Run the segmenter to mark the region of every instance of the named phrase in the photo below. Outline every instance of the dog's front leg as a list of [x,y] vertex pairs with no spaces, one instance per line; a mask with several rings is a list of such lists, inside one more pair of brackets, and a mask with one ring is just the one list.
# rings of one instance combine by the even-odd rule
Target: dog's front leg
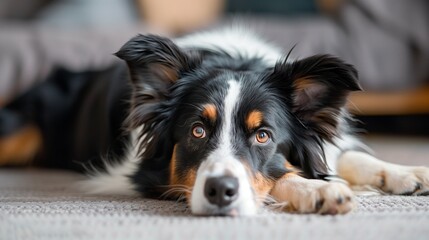
[[287,204],[286,210],[289,211],[303,213],[337,214],[343,214],[352,210],[355,205],[353,193],[347,185],[339,182],[328,182],[320,180],[310,179],[304,178],[294,173],[287,174],[277,181],[270,194],[279,202],[286,202]]
[[337,170],[340,177],[348,181],[351,185],[358,186],[368,185],[379,189],[387,193],[401,195],[429,195],[429,168],[425,167],[403,166],[382,161],[366,153],[354,151],[348,151],[341,156],[338,160]]

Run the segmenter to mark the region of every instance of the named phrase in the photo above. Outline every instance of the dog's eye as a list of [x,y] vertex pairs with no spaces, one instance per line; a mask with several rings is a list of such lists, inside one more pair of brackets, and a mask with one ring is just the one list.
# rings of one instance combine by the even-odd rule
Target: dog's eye
[[269,141],[270,137],[268,133],[269,132],[263,131],[265,130],[261,130],[256,132],[256,141],[259,143],[265,143]]
[[206,136],[206,132],[204,128],[201,126],[195,126],[192,130],[192,135],[196,138],[204,138]]

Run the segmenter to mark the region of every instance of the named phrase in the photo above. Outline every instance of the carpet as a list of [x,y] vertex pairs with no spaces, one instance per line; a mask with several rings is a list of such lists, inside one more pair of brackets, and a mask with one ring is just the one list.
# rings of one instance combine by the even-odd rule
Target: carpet
[[[169,240],[176,239],[271,239],[378,239],[429,239],[429,197],[395,196],[357,196],[358,208],[350,214],[338,216],[301,215],[275,212],[267,208],[262,210],[259,215],[251,217],[193,217],[184,203],[171,201],[163,201],[130,197],[85,195],[73,189],[73,182],[80,179],[80,175],[66,171],[31,169],[0,169],[0,240],[31,239],[161,239]],[[406,163],[413,165],[429,165],[429,139],[372,137],[368,139],[369,144],[374,148],[379,156],[393,158],[392,162]]]

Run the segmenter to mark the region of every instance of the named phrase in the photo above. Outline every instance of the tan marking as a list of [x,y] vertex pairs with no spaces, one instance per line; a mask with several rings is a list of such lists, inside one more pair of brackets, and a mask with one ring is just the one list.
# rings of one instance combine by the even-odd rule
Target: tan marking
[[186,199],[188,203],[189,204],[190,204],[191,196],[191,192],[194,186],[196,179],[196,170],[192,169],[191,169],[187,171],[182,178],[183,185],[185,185],[189,191],[188,191],[185,193]]
[[177,162],[176,153],[177,148],[178,144],[174,145],[173,151],[170,163],[170,184],[177,184],[176,167],[176,160]]
[[259,203],[263,202],[273,187],[275,182],[271,179],[258,172],[259,173],[254,174],[251,180],[251,184],[257,196],[257,199],[258,203]]
[[256,194],[256,199],[257,197],[258,204],[262,203],[263,201],[268,195],[275,185],[277,181],[279,181],[286,177],[289,177],[293,175],[287,175],[289,174],[298,175],[300,171],[292,165],[287,161],[285,162],[285,166],[288,170],[293,172],[291,172],[286,174],[282,177],[276,181],[268,177],[263,175],[262,173],[258,172],[255,173],[251,168],[246,162],[247,161],[242,160],[243,165],[245,168],[247,172],[250,177],[250,181],[252,188]]
[[[268,177],[265,176],[261,173],[259,172],[255,174],[252,180],[252,185],[259,198],[263,199],[264,197],[268,195],[268,194],[274,186],[276,182]],[[301,172],[300,170],[291,164],[287,161],[286,161],[284,165],[285,166],[287,170],[292,171],[287,173],[282,177],[277,181],[285,180],[283,179],[293,176],[299,176]]]
[[[294,202],[304,201],[304,199],[300,199],[304,194],[307,190],[311,184],[309,184],[308,179],[303,178],[296,172],[285,173],[287,174],[277,180],[275,186],[271,190],[270,194],[280,203],[286,203],[282,210],[289,212],[294,212],[298,211],[298,205]],[[320,184],[321,180],[314,180],[316,185]]]
[[[275,185],[270,189],[270,193],[277,201],[281,202],[285,199],[291,194],[293,194],[293,190],[289,189],[288,189],[284,191],[279,191],[276,189],[281,183],[286,181],[290,178],[300,177],[301,171],[290,163],[289,161],[285,161],[284,165],[287,170],[290,171],[278,179],[276,181],[273,185]],[[286,207],[282,210],[290,211],[294,211],[292,205],[286,205]]]
[[210,120],[210,121],[214,123],[215,122],[217,117],[217,113],[216,106],[213,104],[206,104],[203,106],[202,115],[206,118]]
[[307,78],[299,78],[294,81],[294,86],[296,90],[302,90],[307,89],[317,84],[314,80]]
[[305,108],[307,104],[311,103],[311,102],[315,96],[319,96],[320,94],[324,92],[326,87],[322,84],[310,78],[299,78],[295,80],[293,85],[295,89],[294,94],[295,108],[299,107],[303,107]]
[[[335,214],[343,214],[352,210],[355,205],[353,198],[353,193],[346,184],[335,182],[328,182],[316,179],[307,179],[301,176],[296,172],[292,172],[284,175],[284,176],[277,180],[275,185],[270,192],[271,196],[279,203],[284,203],[283,210],[291,212],[308,213]],[[338,202],[339,196],[342,199],[340,203]]]
[[[177,143],[174,147],[170,164],[170,189],[179,188],[181,189],[186,188],[187,190],[185,193],[186,199],[189,204],[191,196],[191,191],[195,183],[196,177],[196,173],[195,169],[190,169],[185,172],[181,174],[177,172],[177,152],[176,154],[178,144]],[[167,197],[180,197],[180,195],[185,191],[179,191],[175,192],[173,192]]]
[[40,131],[34,126],[28,126],[11,135],[6,137],[0,138],[0,165],[22,165],[30,163],[34,158],[37,153],[42,145],[42,137]]
[[158,75],[161,79],[164,79],[170,82],[170,83],[174,83],[178,79],[178,75],[177,71],[173,68],[160,64],[154,64],[152,67],[152,68],[157,76]]
[[257,110],[253,110],[255,111],[250,112],[247,117],[246,120],[246,125],[249,130],[251,130],[259,128],[261,126],[263,118],[263,113]]
[[257,203],[260,204],[264,201],[267,196],[274,185],[275,182],[271,179],[263,175],[262,173],[258,172],[255,173],[251,168],[246,161],[243,160],[241,161],[247,173],[250,178],[250,183],[254,192],[255,192],[256,196]]
[[287,161],[286,160],[284,165],[287,170],[292,171],[292,173],[300,174],[301,172],[301,170],[300,170],[296,167],[291,164],[291,163]]

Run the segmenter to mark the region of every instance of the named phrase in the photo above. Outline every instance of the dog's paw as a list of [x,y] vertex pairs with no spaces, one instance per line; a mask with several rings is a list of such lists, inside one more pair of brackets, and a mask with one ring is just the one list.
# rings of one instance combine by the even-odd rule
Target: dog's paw
[[387,193],[399,195],[429,195],[429,168],[425,167],[416,167],[398,166],[397,165],[388,167],[385,171],[381,172],[379,185],[380,189]]
[[311,190],[306,191],[306,194],[302,194],[299,198],[295,201],[291,203],[293,206],[293,210],[300,213],[314,213],[335,215],[336,214],[344,214],[352,210],[356,206],[353,193],[351,189],[346,185],[342,183],[332,182],[326,182]]

